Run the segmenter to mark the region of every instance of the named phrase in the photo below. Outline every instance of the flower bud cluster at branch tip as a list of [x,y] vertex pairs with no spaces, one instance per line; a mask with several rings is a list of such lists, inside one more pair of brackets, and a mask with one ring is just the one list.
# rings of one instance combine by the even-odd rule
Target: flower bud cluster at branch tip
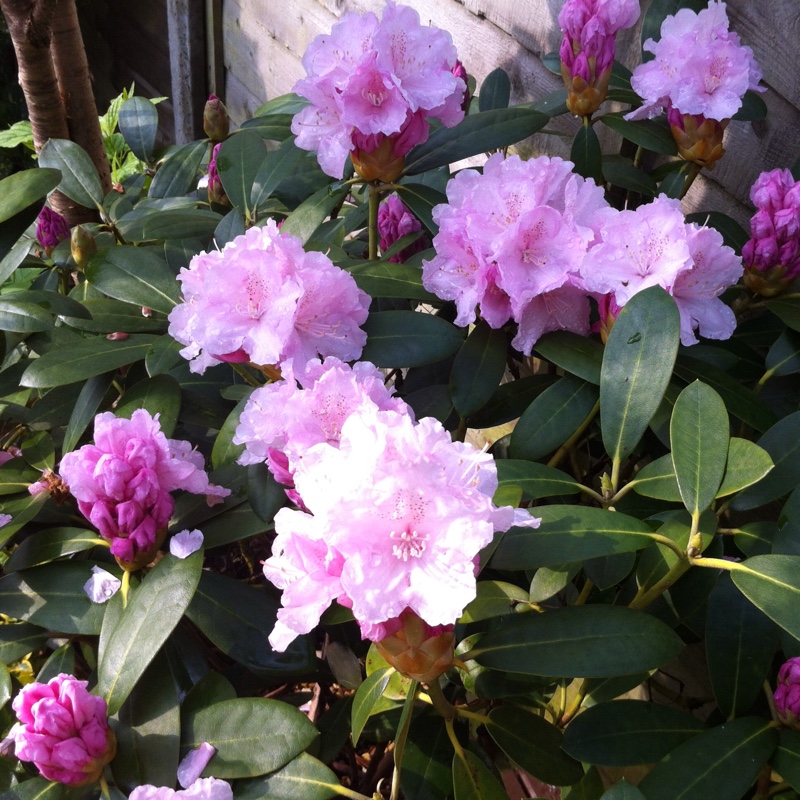
[[213,148],[212,154],[208,166],[208,178],[207,187],[209,202],[230,206],[230,202],[223,187],[218,173],[217,162],[218,155],[221,144],[216,144]]
[[615,38],[618,31],[632,27],[640,16],[639,0],[567,0],[558,16],[558,23],[564,33],[560,51],[562,77],[567,89],[567,106],[572,113],[578,116],[588,116],[597,110],[606,98],[615,54]]
[[309,360],[318,356],[334,356],[346,361],[358,359],[366,341],[366,334],[359,328],[367,319],[370,297],[358,288],[351,275],[333,264],[325,253],[305,252],[300,238],[280,233],[273,219],[262,227],[254,227],[231,241],[220,251],[203,252],[193,257],[188,268],[181,269],[178,279],[183,287],[183,300],[169,315],[169,334],[185,346],[180,355],[191,360],[190,370],[199,373],[220,361],[251,361],[261,366],[281,366],[293,359],[297,375]]
[[[393,244],[408,234],[423,230],[422,224],[411,212],[399,197],[393,194],[386,198],[380,207],[378,214],[378,229],[381,251],[385,253]],[[413,255],[430,247],[430,240],[426,235],[422,235],[415,241],[398,253],[389,258],[389,262],[398,263],[403,263]]]
[[712,0],[707,8],[697,13],[685,7],[663,21],[660,41],[648,39],[642,47],[656,57],[635,68],[631,81],[632,88],[644,99],[644,105],[625,116],[634,120],[654,117],[665,110],[674,137],[682,157],[701,166],[709,166],[723,155],[722,136],[729,120],[742,107],[742,100],[747,90],[766,91],[759,83],[762,76],[751,49],[742,45],[737,33],[730,31],[725,3]]
[[206,136],[213,142],[221,142],[225,140],[229,133],[230,125],[228,113],[225,106],[219,98],[211,94],[206,102],[203,113],[203,125]]
[[800,273],[800,181],[795,181],[789,170],[777,169],[769,172],[762,173],[751,188],[750,197],[757,210],[750,223],[751,238],[743,247],[742,254],[745,267],[745,283],[753,292],[769,298],[784,291]]
[[78,268],[84,270],[90,259],[97,251],[97,245],[94,237],[83,225],[77,225],[72,230],[70,238],[71,254]]
[[800,656],[788,660],[781,667],[778,674],[778,684],[774,694],[775,707],[781,722],[786,726],[800,730]]
[[316,150],[319,163],[325,173],[336,178],[343,178],[345,163],[349,153],[359,175],[366,181],[392,182],[401,175],[406,154],[416,145],[426,141],[429,131],[428,119],[436,119],[449,128],[455,125],[465,116],[462,106],[466,89],[465,79],[454,72],[458,60],[450,34],[431,26],[422,26],[416,10],[388,1],[381,20],[371,13],[361,15],[350,11],[332,28],[331,33],[317,36],[302,57],[307,76],[295,85],[294,90],[311,104],[294,116],[292,127],[298,148]]
[[36,238],[39,243],[45,250],[45,254],[49,257],[55,247],[62,241],[67,240],[70,236],[70,232],[69,225],[66,219],[61,215],[47,206],[44,206],[38,216],[36,227]]
[[202,456],[185,441],[168,439],[161,431],[157,413],[154,418],[144,409],[136,409],[130,419],[118,418],[108,411],[95,417],[94,443],[64,455],[59,470],[84,515],[110,543],[111,552],[125,570],[138,569],[150,561],[164,540],[167,524],[174,508],[174,500],[169,492],[181,489],[196,494],[204,494],[211,504],[230,494],[230,490],[209,483]]
[[23,761],[32,761],[46,779],[73,786],[85,786],[99,779],[104,766],[112,760],[116,751],[116,742],[107,720],[107,708],[105,700],[90,694],[86,689],[87,683],[65,674],[60,674],[46,683],[35,682],[24,686],[11,705],[19,720],[11,729],[5,742],[13,742],[16,756]]

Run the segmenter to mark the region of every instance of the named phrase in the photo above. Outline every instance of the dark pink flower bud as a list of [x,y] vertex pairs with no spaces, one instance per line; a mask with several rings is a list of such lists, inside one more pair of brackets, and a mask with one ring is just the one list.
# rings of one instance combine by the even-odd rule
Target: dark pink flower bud
[[46,779],[73,786],[84,786],[98,780],[105,765],[113,759],[116,751],[116,742],[107,720],[107,706],[105,700],[90,694],[86,689],[87,683],[65,674],[60,674],[45,684],[35,682],[25,686],[11,704],[19,720],[12,728],[6,741],[13,741],[16,756],[23,761],[32,761]]
[[48,254],[62,241],[70,237],[70,233],[69,226],[67,220],[61,215],[47,206],[44,206],[38,216],[36,230],[36,238]]
[[452,74],[456,77],[464,81],[465,89],[463,99],[461,104],[461,108],[465,115],[468,113],[471,100],[471,96],[469,86],[468,74],[463,64],[459,59],[452,69]]
[[211,158],[208,165],[208,184],[207,188],[209,201],[223,205],[231,205],[222,185],[217,166],[217,160],[218,154],[221,144],[216,144],[213,149]]
[[[412,214],[399,197],[391,194],[381,205],[378,215],[378,230],[380,238],[380,249],[384,252],[400,239],[409,234],[418,231],[422,231],[423,227],[419,220]],[[389,259],[390,262],[403,263],[414,254],[430,247],[430,241],[426,236],[421,236],[410,245]]]
[[366,135],[355,129],[352,136],[354,148],[351,154],[352,163],[360,177],[369,182],[377,180],[386,183],[391,183],[401,176],[404,165],[404,159],[413,147],[427,140],[430,126],[421,111],[414,113],[409,111],[399,132],[387,136],[381,133]]
[[774,694],[775,707],[781,722],[786,726],[800,729],[800,657],[795,657],[784,663],[778,672],[778,684]]

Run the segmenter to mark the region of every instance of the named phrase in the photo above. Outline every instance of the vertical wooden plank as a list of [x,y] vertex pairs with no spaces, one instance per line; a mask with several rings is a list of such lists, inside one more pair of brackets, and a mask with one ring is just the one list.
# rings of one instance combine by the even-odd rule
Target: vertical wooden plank
[[175,123],[175,140],[178,145],[188,142],[202,135],[202,110],[206,95],[205,75],[204,8],[196,0],[167,0],[167,12],[172,98]]

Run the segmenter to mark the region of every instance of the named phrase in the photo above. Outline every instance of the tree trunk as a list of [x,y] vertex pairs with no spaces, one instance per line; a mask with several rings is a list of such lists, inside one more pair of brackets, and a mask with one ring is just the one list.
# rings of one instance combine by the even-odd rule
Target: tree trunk
[[78,19],[75,0],[57,0],[57,10],[52,19],[52,31],[51,50],[71,139],[85,149],[96,166],[105,195],[112,190],[109,163],[103,143],[87,58]]

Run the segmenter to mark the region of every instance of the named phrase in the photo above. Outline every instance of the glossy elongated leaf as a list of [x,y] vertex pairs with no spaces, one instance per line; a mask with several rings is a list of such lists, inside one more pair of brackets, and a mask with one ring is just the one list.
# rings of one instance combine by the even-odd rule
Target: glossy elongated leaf
[[425,302],[438,302],[437,298],[429,292],[422,286],[421,271],[413,266],[407,264],[383,262],[372,262],[357,266],[349,270],[358,287],[373,297],[419,300]]
[[317,759],[306,753],[302,753],[282,768],[265,776],[243,780],[237,783],[236,800],[262,800],[267,797],[276,800],[325,800],[340,794],[341,784],[335,773]]
[[591,767],[586,773],[581,781],[573,786],[562,789],[562,798],[565,800],[600,800],[604,788],[603,781],[595,767]]
[[[207,549],[217,547],[264,533],[272,529],[271,521],[266,523],[262,516],[255,511],[250,504],[243,503],[235,507],[216,515],[202,525],[205,538],[204,542]],[[285,493],[282,498],[278,498],[281,502],[276,509],[285,503]]]
[[767,451],[758,445],[746,439],[731,437],[729,447],[726,467],[722,482],[717,493],[717,498],[727,496],[758,482],[774,468],[772,459]]
[[91,284],[109,297],[166,313],[170,312],[178,302],[180,288],[174,274],[163,259],[154,249],[128,246],[119,246],[104,250],[100,250],[90,261],[86,269],[87,278]]
[[263,138],[259,133],[249,130],[242,130],[225,140],[217,153],[217,167],[222,185],[232,205],[246,215],[250,212],[251,195],[254,191],[254,181],[267,154],[266,146]]
[[209,147],[205,141],[197,141],[176,148],[171,151],[160,165],[151,183],[148,194],[150,198],[183,197],[196,186],[200,175],[200,165]]
[[564,590],[575,577],[580,570],[579,564],[567,564],[565,565],[556,565],[552,568],[542,567],[537,569],[530,584],[530,602],[539,603],[548,600]]
[[542,357],[578,377],[593,384],[599,385],[604,348],[600,343],[592,339],[567,331],[556,331],[544,335],[536,342],[535,349]]
[[779,744],[772,758],[771,763],[778,774],[796,791],[800,791],[800,731],[785,729],[780,729],[779,734]]
[[158,126],[158,112],[156,106],[148,99],[134,95],[124,102],[120,108],[118,122],[120,131],[131,150],[138,159],[147,162],[151,162]]
[[106,297],[99,297],[86,300],[84,304],[86,309],[91,315],[91,319],[71,317],[63,317],[64,322],[70,327],[78,330],[105,334],[119,332],[124,332],[129,334],[165,331],[168,323],[165,315],[157,311],[148,316],[142,315],[142,307]]
[[670,502],[682,502],[671,454],[670,453],[649,463],[638,472],[633,482],[636,492],[644,496],[664,500]]
[[780,420],[758,439],[757,445],[768,453],[774,464],[774,469],[757,483],[740,492],[730,505],[737,510],[755,508],[789,493],[800,481],[800,416],[800,412],[794,412]]
[[488,732],[504,753],[519,766],[542,781],[549,784],[561,786],[575,784],[583,778],[583,768],[580,763],[565,753],[562,747],[562,733],[544,718],[522,708],[509,705],[493,708],[489,714],[490,724],[486,725]]
[[199,581],[202,562],[202,549],[182,560],[168,554],[164,556],[139,587],[131,593],[127,606],[111,629],[102,635],[107,638],[105,647],[101,649],[98,670],[98,691],[107,701],[110,714],[114,714],[122,705],[164,642],[177,625],[189,604]]
[[306,151],[296,147],[293,138],[282,143],[276,150],[268,152],[258,169],[253,179],[249,208],[256,209],[264,203],[283,180],[299,167],[301,159],[306,156]]
[[87,340],[70,347],[68,353],[59,347],[51,350],[32,362],[21,377],[21,385],[36,388],[48,388],[72,383],[110,371],[142,359],[158,337],[140,334],[129,336],[126,340],[112,341],[102,337]]
[[506,336],[502,331],[492,329],[482,319],[469,335],[456,355],[450,375],[450,389],[454,407],[461,417],[467,417],[484,407],[500,384],[505,371],[507,346]]
[[257,132],[263,139],[270,139],[274,141],[282,141],[288,138],[291,134],[291,126],[293,114],[285,113],[273,113],[266,116],[257,116],[244,122],[240,127],[240,130],[244,130]]
[[492,557],[492,565],[499,569],[526,569],[572,562],[618,553],[639,550],[652,544],[650,529],[646,523],[624,514],[586,506],[570,505],[550,505],[533,509],[536,516],[542,518],[538,529],[512,528],[503,536]]
[[354,697],[351,715],[351,726],[353,743],[357,742],[369,718],[374,711],[376,704],[381,699],[394,671],[391,667],[374,671],[359,687]]
[[470,427],[479,428],[489,428],[502,425],[521,416],[525,410],[543,391],[551,386],[559,379],[555,376],[547,375],[534,375],[500,385],[486,406],[470,418]]
[[34,496],[23,497],[19,500],[9,502],[4,504],[4,512],[11,515],[12,519],[0,529],[0,544],[4,543],[25,525],[34,519],[42,509],[49,497],[45,492]]
[[191,238],[210,239],[223,218],[216,212],[208,209],[188,208],[184,209],[151,210],[147,209],[141,210],[137,209],[119,219],[116,226],[127,241],[136,243],[176,239]]
[[765,301],[766,307],[791,329],[795,331],[800,331],[800,294],[796,293],[782,295]]
[[733,115],[732,119],[739,121],[752,121],[764,119],[767,114],[767,106],[761,96],[752,90],[748,90],[742,98],[742,107]]
[[683,646],[681,640],[668,626],[650,615],[619,606],[585,605],[569,607],[536,615],[516,615],[505,620],[501,626],[485,635],[468,656],[486,667],[518,673],[556,677],[606,677],[633,673],[656,668],[666,663],[676,656]]
[[794,637],[800,640],[800,616],[796,613],[800,601],[800,556],[780,555],[761,555],[747,559],[732,574],[733,582],[750,601],[781,627]]
[[779,635],[778,627],[747,599],[743,595],[732,582],[729,576],[722,575],[709,596],[705,630],[706,648],[709,674],[718,706],[728,718],[738,716],[748,711],[762,690],[763,683],[771,666]]
[[585,574],[600,591],[604,591],[621,583],[631,572],[636,562],[635,552],[618,553],[587,560],[584,564]]
[[455,353],[463,343],[462,332],[448,321],[433,315],[412,311],[386,311],[371,314],[362,327],[367,333],[368,339],[361,358],[370,361],[380,367],[414,367],[438,362]]
[[14,572],[47,563],[61,557],[90,549],[102,541],[97,531],[68,527],[60,527],[38,532],[26,537],[14,551],[4,566],[5,573]]
[[481,85],[479,97],[479,111],[484,112],[501,108],[507,108],[509,104],[511,87],[508,73],[503,69],[498,67],[486,76]]
[[606,114],[596,118],[614,131],[635,144],[653,152],[665,155],[677,155],[677,147],[668,128],[652,120],[630,121],[623,119],[622,112],[611,114]]
[[6,664],[10,664],[32,652],[41,648],[50,637],[47,629],[30,623],[8,623],[0,626],[0,661]]
[[760,432],[766,431],[776,420],[775,414],[763,400],[730,374],[704,361],[680,354],[675,363],[675,374],[688,382],[698,379],[712,387],[722,398],[729,412]]
[[662,288],[655,286],[634,295],[619,315],[609,335],[602,366],[600,392],[602,438],[607,451],[617,463],[629,455],[640,439],[660,404],[672,373],[679,341],[680,319],[675,303]]
[[405,797],[412,797],[416,800],[441,800],[452,794],[452,770],[451,765],[453,749],[449,739],[443,719],[437,715],[417,715],[412,723],[404,752],[400,778],[401,788]]
[[714,390],[699,381],[695,381],[681,392],[674,406],[670,428],[673,464],[678,485],[684,504],[691,514],[699,513],[709,507],[716,495],[721,484],[727,460],[729,437],[729,422],[724,403]]
[[20,333],[30,333],[49,330],[54,324],[52,315],[36,304],[17,300],[12,296],[6,295],[0,301],[0,329],[11,332]]
[[71,674],[75,674],[75,648],[71,642],[69,642],[54,650],[37,675],[37,681],[41,683],[46,683],[51,679],[62,673]]
[[539,395],[524,412],[512,432],[509,453],[512,458],[518,459],[535,460],[544,456],[556,449],[568,439],[580,426],[592,411],[597,400],[598,394],[596,386],[571,375],[567,375]]
[[500,581],[480,581],[477,585],[476,597],[465,608],[459,621],[464,624],[503,615],[512,611],[518,602],[526,602],[530,599],[528,592],[512,584]]
[[25,290],[13,292],[13,300],[37,304],[46,311],[61,316],[69,316],[90,319],[92,314],[82,303],[68,296],[62,295],[55,291],[43,290]]
[[36,777],[18,784],[3,792],[3,800],[61,800],[66,793],[67,787],[63,784],[48,781],[40,777]]
[[580,491],[580,485],[569,475],[559,470],[535,462],[513,459],[499,459],[495,462],[497,467],[499,487],[507,485],[517,485],[523,490],[523,497],[530,499],[538,499],[542,497],[574,494]]
[[630,162],[621,160],[606,160],[602,166],[602,177],[612,185],[641,194],[646,197],[654,197],[658,191],[658,185],[651,175],[634,166]]
[[51,435],[45,431],[40,431],[31,437],[25,440],[22,444],[22,455],[26,462],[38,470],[44,471],[48,469],[53,470],[55,467],[55,452],[53,440]]
[[262,698],[238,698],[220,702],[191,714],[185,719],[182,731],[182,754],[206,741],[218,749],[212,763],[202,775],[226,779],[252,777],[276,771],[298,756],[320,735],[314,726],[303,713],[284,702]]
[[255,673],[276,676],[296,674],[313,669],[314,657],[306,637],[299,637],[282,653],[274,651],[267,640],[276,622],[278,603],[273,597],[260,589],[214,572],[204,572],[186,613],[187,617],[223,652]]
[[99,375],[88,379],[82,388],[69,420],[65,433],[62,448],[62,454],[73,450],[96,414],[106,393],[111,385],[113,378],[113,374],[108,375]]
[[743,717],[711,729],[678,746],[656,765],[638,787],[648,800],[697,800],[711,796],[718,800],[740,800],[746,790],[755,780],[761,768],[771,755],[777,744],[777,734],[763,718]]
[[80,205],[89,208],[96,208],[101,206],[103,199],[103,191],[97,171],[89,155],[81,146],[70,140],[50,138],[39,153],[39,166],[61,171],[62,179],[58,186],[58,190]]
[[285,220],[281,228],[281,232],[299,237],[304,244],[308,242],[316,230],[325,220],[331,212],[343,199],[347,195],[348,187],[335,190],[334,185],[325,185],[295,208]]
[[765,361],[765,365],[772,374],[778,376],[793,374],[800,372],[800,335],[796,331],[786,330],[774,343],[767,354]]
[[38,475],[36,471],[25,465],[16,466],[12,460],[0,468],[0,495],[17,494],[15,493],[27,491],[29,485],[38,479]]
[[403,200],[412,212],[423,224],[434,237],[438,232],[438,225],[433,221],[432,210],[436,205],[447,203],[446,195],[429,186],[420,183],[408,182],[400,185],[399,191]]
[[570,159],[575,164],[574,171],[585,178],[592,179],[600,185],[603,181],[602,154],[599,139],[593,127],[589,125],[587,119],[587,124],[583,124],[576,133],[571,146]]
[[6,575],[0,579],[0,605],[4,613],[14,618],[39,625],[50,630],[70,634],[96,635],[100,632],[104,609],[102,605],[91,603],[82,587],[91,575],[91,564],[87,562],[70,562],[46,564]]
[[48,195],[61,182],[61,173],[59,169],[41,167],[19,171],[0,180],[0,223],[6,222],[27,208]]
[[161,430],[168,437],[172,436],[178,417],[181,401],[180,385],[176,379],[169,375],[159,375],[152,378],[145,379],[135,384],[123,394],[116,406],[115,411],[116,416],[130,419],[135,411],[139,409],[144,409],[154,416],[158,413]]
[[599,704],[585,710],[566,729],[562,746],[566,752],[580,761],[609,767],[651,763],[659,760],[680,744],[704,730],[704,726],[700,720],[678,709],[643,701],[622,699]]
[[140,684],[136,687],[118,712],[118,720],[112,720],[112,726],[117,739],[117,754],[110,765],[117,786],[127,792],[145,784],[160,786],[173,785],[178,766],[180,746],[180,713],[178,692],[165,653],[160,653],[146,671]]
[[510,107],[467,116],[461,123],[453,128],[442,127],[433,132],[425,143],[413,149],[405,159],[405,174],[416,175],[485,152],[514,144],[537,132],[547,124],[549,117],[530,108]]
[[507,800],[508,796],[500,782],[491,772],[477,755],[468,750],[464,750],[454,756],[452,765],[454,794],[455,800]]

